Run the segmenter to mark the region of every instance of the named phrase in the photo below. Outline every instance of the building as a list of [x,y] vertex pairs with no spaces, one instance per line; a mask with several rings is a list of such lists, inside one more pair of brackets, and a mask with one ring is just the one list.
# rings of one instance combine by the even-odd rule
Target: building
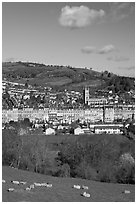
[[45,132],[46,135],[55,135],[55,130],[52,128],[47,128]]
[[106,105],[108,101],[107,100],[107,99],[103,97],[99,98],[90,98],[89,91],[89,87],[85,87],[84,91],[83,89],[83,94],[84,104],[91,105],[92,106],[99,105],[103,106],[101,105]]
[[109,105],[105,105],[107,106],[104,106],[104,122],[107,123],[112,123],[114,120],[114,107]]
[[120,132],[120,127],[119,126],[115,126],[111,125],[113,126],[95,126],[94,128],[94,132],[97,134],[104,134],[102,133],[109,134],[122,134],[121,130]]
[[85,89],[83,91],[84,104],[88,104],[89,98],[89,87],[85,87]]
[[84,131],[80,128],[82,127],[76,127],[78,128],[74,129],[74,134],[77,135],[84,134]]
[[88,105],[92,105],[93,106],[98,105],[102,106],[107,104],[107,99],[102,97],[103,98],[90,98],[88,101]]

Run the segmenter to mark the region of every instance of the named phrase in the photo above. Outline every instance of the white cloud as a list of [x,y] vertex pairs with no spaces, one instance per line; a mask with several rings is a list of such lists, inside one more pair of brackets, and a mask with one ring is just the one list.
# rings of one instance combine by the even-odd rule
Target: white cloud
[[112,57],[108,57],[107,60],[112,61],[119,62],[128,61],[130,59],[128,57],[120,56],[114,56]]
[[[97,49],[96,47],[90,46],[86,46],[81,49],[82,52],[86,54],[90,54],[94,53],[99,54],[106,54],[111,52],[115,50],[116,50],[114,45],[109,44],[109,45],[104,46],[103,48]],[[113,60],[112,57],[108,57],[110,58],[106,58],[109,60]]]
[[82,47],[81,51],[86,54],[88,54],[95,53],[96,49],[96,48],[91,46],[87,46],[83,48]]
[[110,45],[112,44],[108,45],[107,45],[102,48],[98,50],[98,54],[104,54],[109,53],[115,50],[115,49],[114,45]]
[[74,6],[75,7],[66,6],[61,9],[61,14],[59,20],[60,24],[63,26],[73,28],[78,28],[85,27],[94,23],[102,19],[105,15],[105,11],[103,10],[99,10],[99,11],[92,9],[91,9],[86,6],[81,5],[81,6],[78,7]]

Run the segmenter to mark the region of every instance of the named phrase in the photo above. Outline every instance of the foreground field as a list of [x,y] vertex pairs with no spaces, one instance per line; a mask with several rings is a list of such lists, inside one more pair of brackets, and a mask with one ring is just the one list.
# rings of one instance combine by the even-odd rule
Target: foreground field
[[[2,184],[2,201],[5,202],[135,202],[135,186],[133,185],[111,184],[97,182],[88,180],[72,178],[59,178],[33,173],[27,171],[19,170],[4,166],[2,170],[2,177],[7,182]],[[51,188],[41,187],[37,187],[29,191],[25,191],[24,189],[31,184],[35,182],[39,182],[40,183],[45,182],[52,183],[53,187]],[[80,189],[80,190],[72,188],[74,184],[85,185],[89,187],[89,190],[86,190],[91,196],[90,198],[86,198],[80,195],[84,190]],[[11,183],[11,180],[25,181],[28,183],[25,185],[19,186]],[[9,188],[14,188],[18,190],[15,192],[8,192],[7,189]],[[130,193],[128,195],[122,192],[129,189]]]

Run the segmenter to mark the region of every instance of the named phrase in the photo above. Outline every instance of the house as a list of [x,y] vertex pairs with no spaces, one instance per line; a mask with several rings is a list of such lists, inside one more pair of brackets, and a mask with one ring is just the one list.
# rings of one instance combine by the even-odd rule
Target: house
[[82,130],[80,127],[78,127],[74,129],[74,134],[77,135],[84,134],[83,128]]
[[55,130],[52,128],[47,128],[45,132],[46,135],[55,135]]
[[85,128],[81,130],[85,133],[83,134],[91,134],[91,130],[89,128]]
[[104,134],[102,133],[109,134],[122,134],[121,130],[120,132],[120,127],[118,126],[95,126],[94,129],[95,133],[98,134]]
[[58,130],[63,130],[64,127],[61,125],[59,125],[58,128]]

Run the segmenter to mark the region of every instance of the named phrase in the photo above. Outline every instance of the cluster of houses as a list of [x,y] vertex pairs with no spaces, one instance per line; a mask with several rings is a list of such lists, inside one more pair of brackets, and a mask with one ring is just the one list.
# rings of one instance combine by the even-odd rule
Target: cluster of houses
[[99,134],[121,134],[123,133],[122,130],[123,125],[121,124],[95,124],[97,125],[92,125],[92,127],[90,128],[86,128],[76,127],[78,128],[74,129],[74,133],[75,135],[86,134],[92,133]]
[[[85,126],[78,125],[74,128],[70,128],[69,124],[68,126],[61,125],[48,127],[48,125],[44,130],[44,134],[47,135],[54,135],[58,133],[72,134],[76,135],[93,134],[122,134],[123,132],[123,124],[92,124],[88,126],[89,127]],[[35,125],[35,128],[39,128],[40,127],[39,125]],[[64,129],[65,131],[65,132],[63,131]]]
[[[56,92],[58,91],[53,91],[51,87],[48,86],[44,87],[34,87],[30,85],[25,86],[25,84],[15,83],[16,82],[11,82],[4,80],[3,79],[2,84],[3,95],[4,95],[6,91],[9,94],[11,102],[12,101],[13,102],[12,107],[15,108],[35,108],[37,105],[37,108],[42,107],[47,107],[47,103],[48,105],[48,107],[66,107],[72,106],[70,107],[77,106],[81,106],[81,104],[77,103],[78,100],[82,98],[82,94],[80,92],[76,91],[67,91],[69,90],[62,91]],[[9,109],[8,105],[7,104],[7,100],[5,104],[3,99],[3,108],[8,109]],[[33,99],[33,104],[32,102]]]
[[[82,124],[83,123],[90,124],[94,124],[94,128],[86,128],[76,127],[74,130],[74,134],[80,134],[91,133],[93,132],[98,134],[102,133],[113,134],[121,134],[120,126],[113,123],[117,123],[122,122],[128,119],[133,119],[135,112],[135,104],[121,104],[117,103],[117,97],[112,104],[108,103],[108,98],[104,97],[99,98],[95,97],[96,98],[90,98],[89,89],[87,86],[83,91],[83,104],[81,107],[81,103],[77,102],[77,100],[81,99],[82,95],[80,92],[73,91],[69,91],[65,90],[64,92],[55,93],[51,91],[50,87],[46,88],[45,92],[40,92],[40,96],[38,90],[34,90],[30,85],[26,88],[24,84],[20,84],[12,82],[3,81],[3,93],[5,93],[8,86],[8,92],[12,100],[18,106],[10,108],[2,108],[2,124],[8,123],[11,121],[20,121],[28,118],[32,123],[37,124],[42,122],[44,123],[48,122],[50,124],[58,126],[62,124],[67,124],[71,125],[73,122],[78,121]],[[45,101],[43,101],[43,105],[36,101],[38,107],[36,108],[28,106],[24,106],[31,98],[32,92],[34,97],[34,102],[37,97],[40,97],[40,101],[43,100],[43,96],[48,98],[48,107],[45,107]],[[53,134],[57,131],[52,127],[46,128],[45,134],[47,134],[47,130]],[[21,107],[18,107],[20,101],[24,101]],[[50,104],[55,105],[55,107],[50,107]],[[110,93],[105,93],[111,95],[112,93],[110,90]],[[70,109],[69,105],[73,105]],[[18,86],[22,87],[20,90]],[[73,106],[77,104],[77,106]]]
[[107,123],[112,123],[115,121],[121,121],[121,122],[129,118],[132,119],[134,116],[135,110],[135,106],[133,105],[112,106],[106,105],[107,106],[99,107],[95,107],[88,109],[59,109],[41,108],[37,109],[29,108],[24,108],[20,109],[16,108],[10,109],[3,109],[2,112],[2,123],[6,123],[12,120],[13,121],[17,121],[22,120],[25,118],[29,118],[29,120],[34,122],[37,121],[48,121],[52,123],[56,122],[57,123],[68,123],[70,124],[75,121],[80,120],[81,122],[100,123],[104,122]]

